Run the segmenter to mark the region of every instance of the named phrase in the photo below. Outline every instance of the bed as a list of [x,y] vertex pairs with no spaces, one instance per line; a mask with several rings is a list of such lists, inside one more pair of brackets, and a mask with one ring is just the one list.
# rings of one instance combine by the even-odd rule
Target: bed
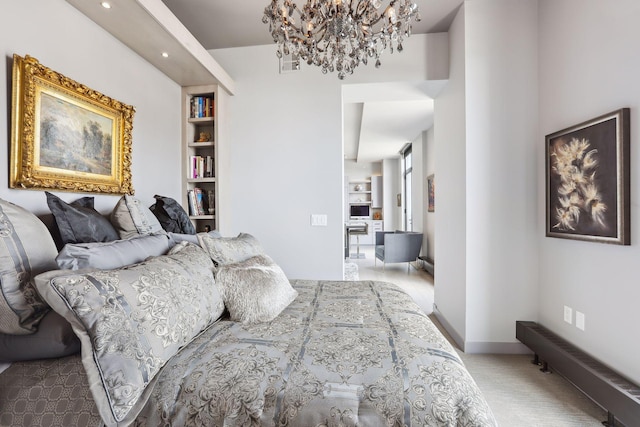
[[[81,345],[81,352],[62,357],[12,363],[0,376],[0,426],[44,425],[53,426],[357,426],[497,426],[491,410],[455,350],[407,294],[391,283],[367,281],[354,282],[290,280],[262,250],[251,235],[242,234],[234,239],[198,234],[199,244],[179,242],[166,253],[113,269],[46,270],[35,276],[35,286],[47,305],[70,324]],[[104,258],[104,246],[88,246]]]
[[[146,404],[135,421],[135,425],[202,425],[327,426],[350,425],[375,426],[424,426],[494,426],[495,422],[485,400],[454,350],[428,318],[406,294],[393,284],[377,282],[335,282],[293,281],[298,296],[274,321],[248,326],[228,320],[217,321],[185,347],[165,365]],[[14,364],[0,376],[0,425],[61,425],[98,426],[102,423],[91,397],[79,354],[65,358]]]

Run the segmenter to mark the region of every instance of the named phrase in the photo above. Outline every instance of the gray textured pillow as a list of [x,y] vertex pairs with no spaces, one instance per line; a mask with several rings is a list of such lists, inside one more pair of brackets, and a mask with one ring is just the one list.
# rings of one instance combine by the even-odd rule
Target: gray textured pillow
[[38,329],[35,333],[28,335],[18,335],[0,334],[0,362],[11,362],[35,360],[62,357],[80,352],[80,342],[68,321],[54,311],[49,311],[42,319],[38,325]]
[[157,256],[166,254],[172,245],[168,236],[164,232],[160,234],[140,236],[129,239],[102,243],[101,242],[70,244],[65,245],[56,258],[57,265],[61,269],[69,269],[74,270],[90,268],[101,269],[114,269],[141,262],[151,256]]
[[31,280],[36,275],[45,271],[56,269],[55,259],[57,252],[55,244],[48,230],[41,220],[25,209],[0,198],[0,333],[11,334],[29,334],[34,332],[39,321],[48,312],[48,307],[39,296]]
[[118,202],[111,213],[110,218],[112,224],[118,233],[121,239],[126,239],[140,235],[146,235],[164,232],[164,231],[159,221],[149,208],[144,205],[135,197],[128,195],[124,195]]
[[151,212],[156,216],[164,230],[168,232],[172,232],[188,234],[196,234],[195,228],[184,208],[174,199],[166,196],[155,195],[156,202],[150,207]]
[[88,377],[91,391],[101,416],[107,425],[128,425],[134,420],[152,391],[156,375],[168,360],[222,314],[224,306],[212,272],[213,264],[203,249],[193,243],[172,249],[172,254],[151,258],[144,262],[115,270],[71,273],[58,271],[41,274],[35,279],[38,290],[52,308],[70,322],[81,341],[82,351],[82,362]]
[[219,284],[224,302],[232,320],[250,324],[271,321],[276,317],[296,298],[298,293],[291,285],[281,268],[266,255],[260,255],[238,263],[221,266],[216,273],[216,282]]
[[231,238],[217,238],[207,234],[198,234],[198,239],[201,245],[209,254],[214,263],[218,266],[237,263],[258,255],[264,255],[264,252],[258,240],[252,235],[245,233],[240,233],[237,237]]

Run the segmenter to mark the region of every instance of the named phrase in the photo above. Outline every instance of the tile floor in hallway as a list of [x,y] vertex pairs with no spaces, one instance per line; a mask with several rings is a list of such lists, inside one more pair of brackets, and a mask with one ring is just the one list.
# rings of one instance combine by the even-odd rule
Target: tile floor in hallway
[[[374,246],[370,245],[360,245],[360,253],[364,254],[364,258],[356,259],[355,258],[345,259],[345,261],[354,263],[358,265],[359,279],[391,282],[397,285],[407,292],[412,297],[425,313],[429,314],[433,311],[434,291],[434,282],[433,277],[416,263],[411,263],[408,268],[408,263],[399,263],[387,264],[384,268],[381,261],[374,262]],[[356,248],[352,246],[352,253],[354,253]]]

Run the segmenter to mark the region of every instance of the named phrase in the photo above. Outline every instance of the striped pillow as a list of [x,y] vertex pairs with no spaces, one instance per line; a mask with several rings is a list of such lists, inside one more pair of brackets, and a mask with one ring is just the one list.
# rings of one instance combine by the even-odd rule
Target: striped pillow
[[32,280],[38,273],[57,269],[55,258],[57,254],[56,246],[48,230],[39,218],[25,209],[0,198],[0,332],[7,334],[29,334],[35,332],[38,323],[49,310],[48,305],[40,298]]

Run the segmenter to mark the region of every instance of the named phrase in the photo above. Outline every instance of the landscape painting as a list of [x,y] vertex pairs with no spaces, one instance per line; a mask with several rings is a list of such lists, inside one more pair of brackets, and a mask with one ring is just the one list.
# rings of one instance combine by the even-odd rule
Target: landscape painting
[[78,172],[100,175],[110,175],[113,164],[112,153],[112,138],[114,123],[113,119],[101,115],[60,98],[46,93],[42,93],[41,100],[39,131],[39,155],[38,162],[40,166],[63,169]]

